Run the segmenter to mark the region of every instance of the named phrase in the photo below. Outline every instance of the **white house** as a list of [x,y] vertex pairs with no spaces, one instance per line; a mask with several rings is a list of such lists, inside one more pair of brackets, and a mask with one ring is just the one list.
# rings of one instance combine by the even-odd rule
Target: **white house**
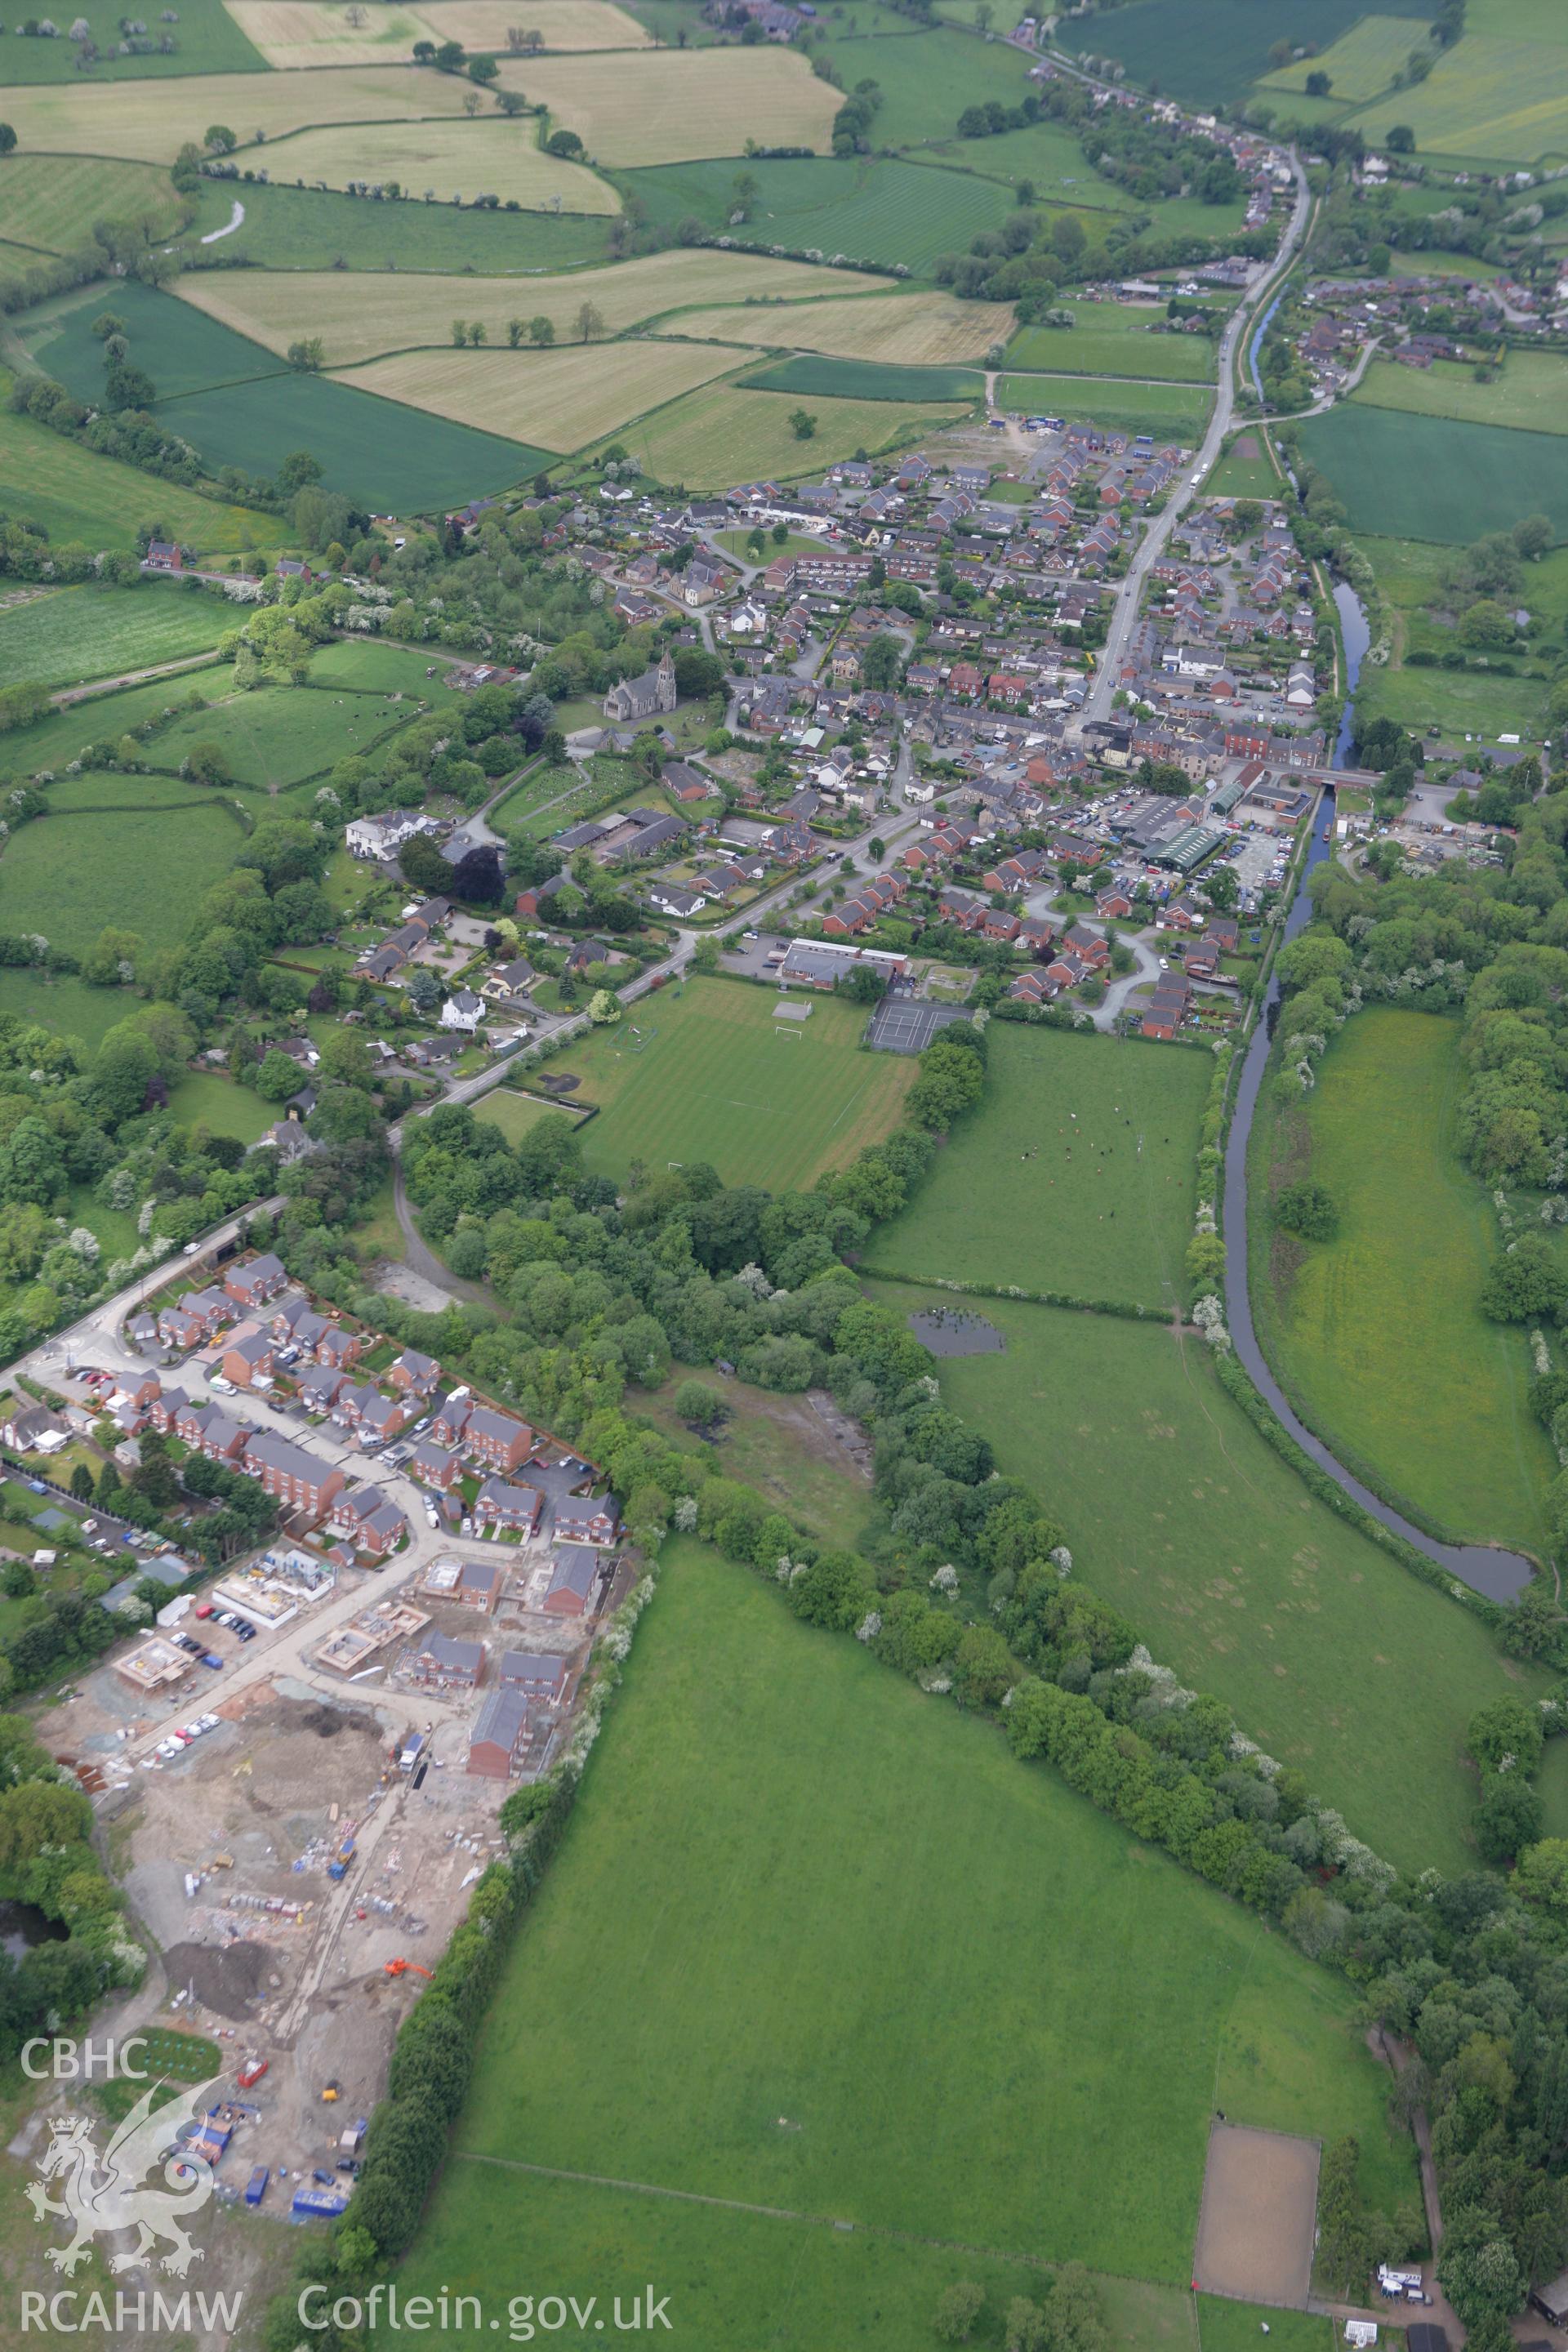
[[1285,697],[1286,704],[1292,709],[1310,709],[1317,700],[1314,671],[1309,667],[1297,665],[1289,670]]
[[444,1001],[439,1019],[442,1027],[472,1035],[486,1017],[487,1007],[482,998],[469,990],[463,988]]
[[345,844],[353,856],[363,859],[379,859],[393,856],[412,836],[435,830],[435,821],[424,814],[397,809],[350,819],[345,829]]

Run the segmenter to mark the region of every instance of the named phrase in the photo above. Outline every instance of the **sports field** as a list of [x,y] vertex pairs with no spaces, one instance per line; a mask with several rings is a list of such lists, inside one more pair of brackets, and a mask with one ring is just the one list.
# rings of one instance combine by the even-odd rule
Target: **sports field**
[[874,360],[850,360],[804,354],[784,360],[744,379],[744,388],[783,392],[800,395],[914,402],[978,399],[984,391],[984,375],[979,370],[956,367],[887,366]]
[[584,302],[593,304],[608,336],[674,309],[740,299],[764,289],[792,299],[860,289],[871,282],[806,264],[759,260],[753,255],[673,248],[635,260],[535,280],[523,289],[510,278],[379,273],[346,279],[336,270],[279,274],[258,271],[215,272],[181,280],[181,294],[190,305],[278,353],[301,335],[321,335],[329,365],[342,367],[418,345],[451,346],[453,319],[483,323],[489,344],[505,346],[510,319],[548,316],[561,342],[578,340],[577,318]]
[[235,608],[220,596],[149,582],[132,589],[86,585],[59,589],[0,611],[0,677],[68,686],[206,650],[237,624]]
[[[926,1698],[847,1640],[799,1627],[769,1589],[695,1544],[672,1542],[619,1700],[547,1881],[522,1927],[481,2035],[474,2086],[434,2209],[399,2283],[492,2292],[534,2242],[563,2292],[634,2263],[676,2286],[680,2340],[710,2352],[738,2343],[903,2348],[930,2336],[932,2260],[1030,2252],[1178,2286],[1188,2277],[1210,2114],[1363,2139],[1368,2189],[1385,2205],[1408,2192],[1409,2172],[1384,2122],[1384,2079],[1358,2042],[1350,1991],[1159,1853],[1139,1845],[1044,1769],[1016,1765],[993,1728]],[[624,2192],[597,2185],[604,2176],[736,2201],[722,2213],[646,2196],[629,2240]],[[935,2249],[823,2229],[826,2216],[939,2242]],[[514,2165],[587,2175],[568,2188]],[[914,2276],[926,2320],[911,2335]]]
[[786,479],[815,472],[861,449],[873,454],[901,447],[965,413],[960,406],[929,401],[907,404],[880,400],[815,399],[807,409],[816,421],[815,436],[799,440],[790,419],[802,403],[788,394],[738,389],[714,382],[627,428],[617,436],[654,478],[666,484],[722,488],[747,478],[776,476]]
[[13,833],[0,856],[0,929],[43,935],[54,946],[80,955],[108,924],[134,929],[150,947],[174,946],[186,935],[199,895],[230,868],[245,840],[235,813],[216,801],[210,808],[110,812],[37,818]]
[[1426,371],[1374,361],[1353,396],[1363,404],[1423,415],[1553,434],[1568,434],[1568,360],[1550,352],[1511,352],[1494,382],[1477,383],[1473,369],[1464,363],[1437,362]]
[[195,79],[167,78],[142,85],[116,86],[87,81],[6,91],[6,113],[24,148],[171,163],[184,142],[202,143],[208,125],[224,122],[246,143],[260,135],[272,140],[312,123],[346,123],[462,114],[464,98],[474,88],[465,78],[402,65],[331,68],[303,75],[214,73]]
[[1310,56],[1268,72],[1262,85],[1276,103],[1286,94],[1303,95],[1308,76],[1321,71],[1330,76],[1331,99],[1344,104],[1365,104],[1391,88],[1412,53],[1422,42],[1422,27],[1405,16],[1368,15],[1326,49],[1318,47]]
[[1406,123],[1415,132],[1417,152],[1521,165],[1562,162],[1568,154],[1568,51],[1559,39],[1505,38],[1468,30],[1463,39],[1439,56],[1428,78],[1416,87],[1388,93],[1351,118],[1351,125],[1373,142],[1384,141],[1391,123]]
[[1331,1244],[1293,1244],[1260,1214],[1252,1241],[1253,1288],[1265,1352],[1307,1421],[1343,1459],[1369,1465],[1380,1485],[1459,1540],[1496,1541],[1544,1555],[1549,1540],[1541,1506],[1556,1465],[1525,1395],[1531,1368],[1525,1335],[1483,1318],[1477,1299],[1496,1249],[1496,1218],[1485,1191],[1459,1164],[1453,1144],[1454,1114],[1468,1077],[1458,1055],[1458,1022],[1381,1007],[1351,1023],[1334,1042],[1306,1106],[1282,1124],[1278,1111],[1258,1123],[1254,1189],[1261,1209],[1273,1182],[1309,1175],[1328,1186],[1341,1210],[1341,1232]]
[[823,1171],[848,1164],[865,1146],[891,1131],[918,1068],[913,1060],[858,1051],[866,1021],[865,1008],[825,997],[813,1000],[810,1018],[801,1023],[776,1020],[775,992],[718,979],[696,979],[648,1000],[614,1026],[572,1043],[549,1067],[580,1076],[574,1100],[600,1107],[600,1115],[583,1129],[584,1160],[594,1172],[622,1176],[634,1158],[658,1171],[669,1164],[710,1161],[727,1184],[755,1183],[775,1191],[809,1187]]
[[[265,64],[219,0],[182,0],[173,28],[175,46],[169,53],[120,56],[123,16],[107,0],[88,0],[85,7],[75,6],[55,18],[58,37],[24,35],[23,24],[43,20],[34,16],[11,19],[3,71],[6,85],[79,82],[83,72],[77,63],[77,45],[67,37],[68,28],[85,21],[100,51],[91,69],[93,79],[129,81],[260,73]],[[165,29],[161,9],[149,29],[159,35]],[[6,89],[6,111],[13,120],[13,90]]]
[[875,1235],[868,1255],[878,1265],[910,1275],[1055,1290],[1076,1297],[1122,1301],[1167,1314],[1183,1291],[1183,1261],[1192,1228],[1197,1129],[1212,1068],[1205,1055],[1162,1049],[1146,1042],[993,1024],[985,1101],[954,1133],[909,1210]]
[[[1296,44],[1308,37],[1324,50],[1370,12],[1364,0],[1313,0],[1309,25],[1303,24],[1297,0],[1205,0],[1195,9],[1192,0],[1137,0],[1095,27],[1095,47],[1122,61],[1131,81],[1204,105],[1234,100],[1273,70],[1268,51],[1282,38]],[[1417,46],[1432,11],[1428,0],[1380,0],[1380,13],[1410,20],[1408,48]]]
[[[1559,540],[1568,539],[1568,436],[1433,417],[1365,405],[1353,399],[1301,423],[1299,429],[1304,455],[1330,478],[1363,530],[1377,535],[1465,545],[1530,513],[1546,514]],[[1442,496],[1433,496],[1433,484],[1442,485]]]
[[1068,304],[1077,322],[1072,328],[1035,326],[1021,329],[1007,348],[1007,364],[1012,370],[1156,379],[1182,383],[1212,382],[1218,369],[1215,346],[1207,336],[1150,331],[1163,323],[1163,312],[1156,307],[1082,302]]
[[[341,190],[356,182],[374,185],[395,182],[407,194],[446,204],[487,193],[527,210],[547,210],[558,204],[566,214],[613,215],[620,210],[620,198],[608,183],[582,166],[547,154],[534,142],[532,121],[488,117],[472,121],[439,121],[317,127],[268,145],[268,169],[274,179]],[[401,207],[395,218],[400,226],[406,215]]]
[[82,160],[39,154],[16,153],[6,159],[3,215],[6,236],[21,245],[54,251],[72,250],[86,242],[93,220],[147,220],[172,230],[179,215],[179,202],[165,173],[153,167],[99,159]]
[[993,344],[1005,344],[1013,325],[1012,305],[961,301],[946,294],[931,291],[834,300],[689,311],[670,320],[663,331],[671,335],[797,350],[899,365],[941,365],[981,360]]
[[[945,1401],[992,1440],[1003,1472],[1031,1480],[1067,1526],[1077,1573],[1128,1615],[1153,1653],[1188,1685],[1225,1698],[1246,1733],[1280,1760],[1296,1765],[1358,1835],[1405,1869],[1465,1869],[1475,1784],[1462,1759],[1465,1728],[1477,1707],[1512,1688],[1533,1696],[1543,1681],[1504,1662],[1492,1634],[1311,1496],[1220,1387],[1205,1346],[1162,1325],[987,1299],[977,1308],[1005,1335],[1005,1352],[942,1360],[939,1369]],[[906,1313],[953,1299],[939,1291],[877,1281],[873,1295]]]
[[1046,414],[1096,423],[1106,429],[1135,435],[1145,433],[1185,446],[1196,446],[1205,429],[1214,398],[1213,388],[1205,384],[1098,383],[1089,378],[1007,373],[998,378],[996,397],[1001,407],[1026,415]]
[[344,373],[341,381],[425,410],[517,437],[538,447],[564,451],[582,446],[739,364],[742,355],[732,350],[678,344],[659,345],[641,341],[599,346],[578,345],[542,352],[512,349],[413,351]]
[[843,100],[794,48],[763,46],[625,52],[503,62],[500,86],[521,89],[550,110],[552,126],[574,130],[595,163],[628,167],[741,153],[749,137],[759,144],[827,150],[832,121]]
[[89,450],[4,407],[11,379],[0,370],[0,515],[37,524],[60,544],[82,543],[91,550],[130,548],[140,525],[154,518],[197,551],[231,553],[245,546],[266,548],[280,543],[287,526],[280,518],[205,499]]
[[[670,226],[691,215],[741,243],[841,252],[856,259],[925,271],[939,253],[966,249],[974,235],[997,228],[1014,208],[1012,191],[990,179],[888,157],[706,161],[639,170],[627,178],[655,224]],[[742,171],[755,180],[761,191],[747,222],[733,223],[734,181]],[[1080,173],[1088,168],[1075,145]]]

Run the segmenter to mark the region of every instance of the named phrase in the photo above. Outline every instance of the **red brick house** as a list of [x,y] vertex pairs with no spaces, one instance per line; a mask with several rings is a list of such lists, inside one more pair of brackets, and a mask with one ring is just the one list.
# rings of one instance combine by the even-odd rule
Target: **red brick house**
[[346,1483],[342,1470],[285,1440],[265,1433],[252,1436],[246,1449],[244,1467],[258,1478],[264,1491],[289,1510],[316,1520],[324,1516]]

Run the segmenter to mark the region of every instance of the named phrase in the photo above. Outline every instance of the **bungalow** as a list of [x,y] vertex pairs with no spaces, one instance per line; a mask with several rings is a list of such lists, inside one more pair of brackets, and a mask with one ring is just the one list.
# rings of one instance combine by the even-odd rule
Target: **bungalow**
[[545,1612],[579,1618],[589,1611],[603,1565],[598,1550],[583,1545],[564,1545],[554,1553],[552,1579],[541,1606]]
[[511,1484],[496,1476],[486,1480],[471,1507],[474,1519],[502,1530],[514,1531],[530,1538],[536,1533],[545,1497],[536,1487]]
[[13,1450],[23,1454],[36,1451],[46,1454],[58,1451],[68,1442],[68,1433],[58,1417],[47,1408],[39,1404],[25,1404],[15,1399],[8,1417],[0,1426],[0,1434]]
[[480,1708],[472,1731],[467,1766],[469,1774],[505,1780],[510,1778],[529,1732],[529,1702],[521,1689],[500,1687],[491,1692]]
[[280,1261],[273,1254],[263,1254],[247,1264],[229,1268],[224,1278],[223,1287],[228,1297],[246,1308],[253,1311],[286,1286],[289,1277]]
[[419,1683],[437,1683],[475,1688],[482,1681],[487,1650],[483,1643],[449,1636],[433,1628],[428,1628],[414,1652],[404,1662],[410,1675]]

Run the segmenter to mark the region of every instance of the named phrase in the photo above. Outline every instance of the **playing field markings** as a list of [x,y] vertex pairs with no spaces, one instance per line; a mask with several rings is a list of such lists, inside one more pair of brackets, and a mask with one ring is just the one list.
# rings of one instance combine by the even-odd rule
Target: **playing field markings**
[[1305,2310],[1310,2297],[1321,2143],[1315,2140],[1218,2121],[1211,2126],[1192,2282],[1196,2290],[1255,2304]]
[[828,1133],[832,1133],[865,1092],[867,1081],[861,1086],[845,1105],[829,1127]]

